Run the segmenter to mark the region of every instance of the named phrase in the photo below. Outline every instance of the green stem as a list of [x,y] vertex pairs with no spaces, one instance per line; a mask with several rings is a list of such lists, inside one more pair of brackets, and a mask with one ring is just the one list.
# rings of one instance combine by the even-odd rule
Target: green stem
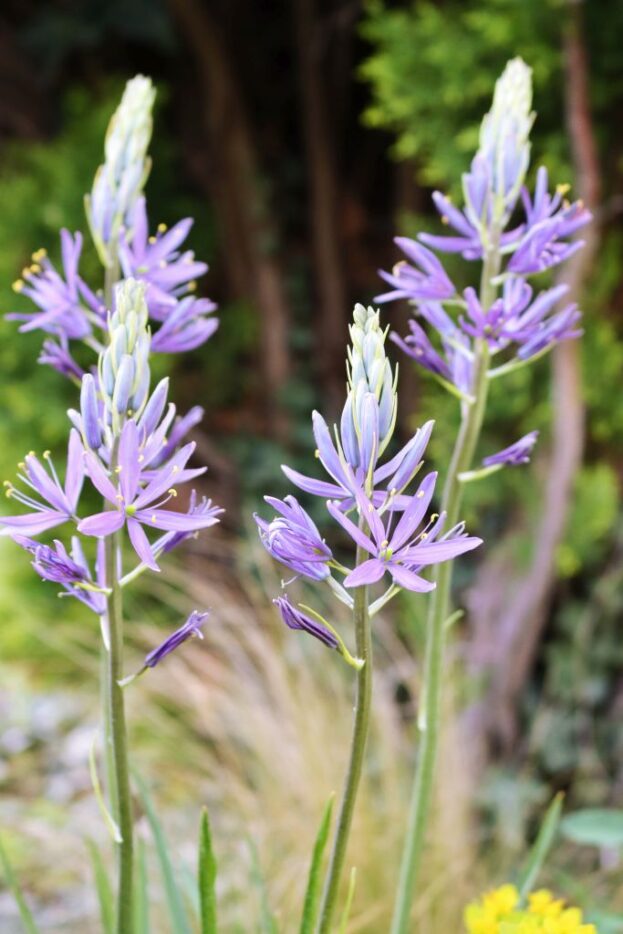
[[[318,934],[329,934],[335,910],[354,810],[363,764],[369,724],[372,687],[372,651],[370,621],[368,606],[368,586],[362,586],[355,589],[353,613],[355,627],[357,656],[365,662],[357,675],[355,714],[349,763],[323,896],[318,929]],[[359,546],[357,552],[357,565],[368,557]]]
[[119,683],[123,677],[123,633],[122,592],[118,579],[117,558],[121,544],[119,533],[106,539],[106,580],[112,591],[108,601],[108,614],[110,647],[107,653],[107,668],[106,675],[109,719],[107,731],[111,743],[115,793],[113,801],[115,805],[114,817],[120,831],[121,841],[118,845],[117,857],[118,879],[116,925],[116,934],[132,934],[133,914],[133,817],[129,776],[127,736],[124,705],[124,693]]
[[[431,596],[428,615],[423,690],[419,721],[422,737],[409,811],[391,934],[409,934],[411,907],[423,850],[433,792],[434,773],[437,756],[442,712],[442,691],[446,630],[445,624],[449,615],[453,567],[453,562],[446,562],[436,566],[435,579],[436,587]],[[442,496],[442,510],[447,514],[446,527],[451,528],[458,522],[463,490],[458,475],[470,469],[484,418],[488,391],[487,374],[490,354],[486,339],[477,339],[475,347],[474,369],[471,390],[473,402],[464,405],[461,422]],[[498,273],[500,264],[499,237],[495,237],[484,257],[479,298],[484,309],[488,309],[496,297],[496,289],[491,281]]]

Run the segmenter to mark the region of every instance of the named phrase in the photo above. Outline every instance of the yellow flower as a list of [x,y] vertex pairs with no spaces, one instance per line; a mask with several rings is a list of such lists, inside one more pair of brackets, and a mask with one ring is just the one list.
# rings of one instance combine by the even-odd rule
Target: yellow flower
[[464,913],[464,918],[467,934],[598,934],[594,925],[584,923],[581,909],[574,907],[565,907],[564,900],[555,897],[549,890],[543,889],[528,895],[528,907],[520,907],[520,896],[515,886],[508,884],[486,893],[478,900],[467,906]]

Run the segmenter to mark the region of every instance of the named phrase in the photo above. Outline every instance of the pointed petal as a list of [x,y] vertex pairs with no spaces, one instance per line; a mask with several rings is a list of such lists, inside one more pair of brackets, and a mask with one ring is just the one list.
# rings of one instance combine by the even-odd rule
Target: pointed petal
[[394,563],[390,563],[389,570],[396,584],[404,588],[414,592],[428,592],[434,589],[436,585],[432,582],[425,580],[412,571],[401,565]]
[[429,543],[425,542],[403,552],[403,557],[415,565],[421,566],[439,563],[444,561],[451,560],[460,555],[474,549],[483,543],[480,538],[464,536],[456,539]]
[[91,481],[101,495],[110,502],[117,505],[117,490],[111,481],[98,458],[91,452],[87,452],[84,456],[87,472]]
[[318,480],[308,477],[291,468],[286,465],[281,465],[282,471],[291,482],[298,487],[308,493],[325,498],[335,498],[343,495],[343,489],[336,484],[333,484],[326,481]]
[[314,437],[316,442],[319,457],[326,470],[338,484],[346,489],[350,489],[347,475],[341,462],[332,440],[329,429],[325,421],[318,412],[314,412],[312,416]]
[[381,560],[374,558],[365,561],[357,567],[345,578],[344,583],[346,587],[354,587],[372,584],[380,580],[388,568]]
[[101,512],[84,519],[77,526],[79,533],[95,536],[107,536],[121,529],[125,520],[125,514],[120,510],[117,509]]
[[26,533],[30,535],[36,535],[55,527],[67,521],[68,517],[63,513],[50,510],[41,511],[20,516],[0,518],[0,536],[5,535],[11,535],[15,532]]
[[139,521],[134,518],[129,518],[127,524],[129,536],[132,544],[142,563],[154,571],[159,571],[160,569],[156,562],[148,539]]
[[78,431],[72,428],[69,439],[68,448],[65,481],[65,495],[71,508],[71,511],[75,513],[82,488],[85,474],[84,451],[83,445]]
[[139,454],[139,443],[138,430],[134,420],[130,420],[124,425],[120,439],[118,463],[119,469],[119,486],[126,504],[132,503],[137,493],[140,475]]
[[431,472],[424,479],[398,523],[392,537],[391,544],[392,551],[396,552],[409,540],[421,522],[430,504],[434,492],[437,476],[437,472]]
[[138,520],[151,527],[167,531],[194,531],[207,528],[220,521],[214,514],[191,514],[162,509],[145,510],[138,510],[135,515]]
[[327,508],[332,516],[345,530],[350,535],[353,540],[371,554],[375,554],[377,550],[376,546],[368,536],[362,531],[345,515],[341,511],[337,502],[333,501],[327,501]]

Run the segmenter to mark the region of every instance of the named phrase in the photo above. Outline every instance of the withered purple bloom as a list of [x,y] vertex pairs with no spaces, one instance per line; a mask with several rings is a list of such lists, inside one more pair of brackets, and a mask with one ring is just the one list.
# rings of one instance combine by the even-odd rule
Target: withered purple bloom
[[132,231],[131,239],[122,238],[119,245],[119,253],[124,276],[145,281],[148,285],[146,296],[150,316],[157,320],[165,320],[176,303],[177,297],[188,291],[192,282],[207,272],[207,264],[195,260],[193,251],[180,252],[180,248],[192,227],[193,221],[189,218],[182,220],[167,231],[164,225],[159,226],[156,235],[149,235],[145,198],[140,196],[135,203],[130,227]]
[[256,514],[254,517],[259,530],[260,538],[267,551],[277,560],[297,573],[316,580],[323,580],[330,575],[328,564],[332,559],[331,551],[322,538],[314,522],[292,495],[285,497],[284,501],[268,496],[264,498],[280,515],[268,523]]
[[337,649],[339,645],[338,639],[329,629],[316,620],[293,605],[287,596],[273,599],[273,603],[279,610],[283,621],[289,629],[303,631],[313,636],[331,649]]
[[175,485],[205,473],[205,468],[186,469],[186,465],[195,448],[193,443],[186,445],[164,466],[153,473],[145,486],[141,487],[142,475],[138,430],[135,422],[130,420],[124,425],[120,439],[117,469],[118,485],[114,484],[99,460],[92,452],[87,452],[85,460],[89,477],[102,496],[115,507],[81,520],[77,530],[84,534],[101,537],[109,536],[126,525],[130,540],[141,562],[153,570],[159,570],[153,551],[143,526],[174,532],[190,532],[209,527],[218,521],[214,513],[188,514],[162,508],[176,494]]
[[93,581],[92,576],[78,537],[72,536],[71,554],[60,541],[55,540],[52,547],[16,533],[12,539],[33,556],[32,566],[42,579],[63,585],[64,591],[60,596],[74,596],[100,616],[105,613],[107,606],[103,576],[104,568],[104,557],[102,553],[98,553],[97,566],[97,582]]
[[78,432],[72,428],[69,439],[65,480],[64,486],[60,481],[49,452],[45,451],[43,457],[47,464],[47,470],[32,451],[28,454],[21,465],[23,473],[18,475],[21,482],[41,498],[42,502],[8,482],[5,482],[7,497],[15,500],[29,508],[30,512],[23,515],[0,518],[0,535],[19,533],[34,536],[60,525],[75,517],[84,477],[83,448]]
[[435,585],[421,577],[418,572],[422,567],[450,560],[480,545],[481,539],[464,535],[461,527],[450,537],[435,541],[442,527],[439,519],[416,534],[429,507],[434,491],[437,473],[430,473],[424,479],[409,505],[397,521],[394,530],[389,529],[397,514],[389,513],[386,525],[376,509],[363,493],[359,493],[357,498],[361,514],[370,529],[369,535],[361,529],[339,509],[337,503],[329,502],[327,506],[331,514],[342,526],[356,543],[366,550],[372,557],[362,563],[345,578],[344,585],[349,588],[378,582],[388,572],[397,586],[416,592],[429,592]]
[[158,664],[168,655],[189,639],[193,637],[197,637],[203,639],[201,628],[209,617],[210,613],[206,611],[202,612],[194,610],[190,615],[184,624],[173,633],[159,646],[148,654],[145,659],[144,666],[152,668]]
[[37,328],[68,339],[83,339],[92,332],[91,318],[103,325],[105,321],[105,309],[78,274],[78,267],[82,246],[82,234],[78,232],[73,236],[64,228],[61,233],[63,276],[60,275],[43,250],[33,254],[34,263],[23,271],[23,277],[14,283],[14,290],[29,297],[40,310],[30,313],[11,313],[6,316],[8,320],[24,321],[19,331],[29,331]]
[[485,457],[482,462],[484,467],[499,465],[505,465],[516,466],[530,462],[530,457],[537,442],[539,432],[535,430],[527,434],[510,446],[492,455]]

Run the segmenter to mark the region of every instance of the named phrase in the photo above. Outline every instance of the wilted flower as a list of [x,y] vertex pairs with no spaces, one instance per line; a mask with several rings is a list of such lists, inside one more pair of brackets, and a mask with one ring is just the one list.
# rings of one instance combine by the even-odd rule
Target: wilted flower
[[328,577],[330,572],[328,564],[332,559],[331,551],[322,538],[314,522],[293,496],[286,496],[284,501],[268,496],[264,498],[280,515],[268,523],[256,514],[255,517],[262,543],[268,552],[276,559],[297,573],[316,580],[322,580]]
[[284,623],[291,629],[304,631],[310,634],[330,648],[337,649],[339,645],[338,639],[333,632],[319,622],[297,608],[292,604],[287,596],[273,599],[273,603],[278,608]]
[[61,485],[49,452],[44,452],[43,457],[48,465],[46,469],[33,452],[29,453],[20,466],[24,472],[19,477],[22,483],[36,493],[44,502],[40,502],[7,481],[5,482],[6,496],[19,502],[28,507],[31,511],[23,515],[0,518],[0,534],[24,533],[32,537],[57,526],[75,517],[84,477],[83,448],[78,432],[72,428],[69,437],[65,483]]
[[158,647],[150,652],[145,658],[144,667],[153,668],[168,655],[189,639],[195,637],[203,639],[201,628],[209,617],[210,613],[206,611],[202,612],[194,610],[183,625],[172,634]]
[[533,449],[536,444],[539,432],[533,431],[527,434],[510,446],[492,455],[485,457],[481,463],[486,467],[498,465],[505,465],[516,466],[529,462]]
[[97,582],[93,581],[92,576],[78,537],[72,536],[72,546],[70,555],[61,541],[55,540],[52,547],[23,536],[15,534],[12,539],[33,556],[32,566],[42,579],[60,584],[65,588],[61,596],[67,595],[74,596],[100,616],[106,612],[107,605],[104,577],[104,557],[101,548],[98,548],[97,571]]

